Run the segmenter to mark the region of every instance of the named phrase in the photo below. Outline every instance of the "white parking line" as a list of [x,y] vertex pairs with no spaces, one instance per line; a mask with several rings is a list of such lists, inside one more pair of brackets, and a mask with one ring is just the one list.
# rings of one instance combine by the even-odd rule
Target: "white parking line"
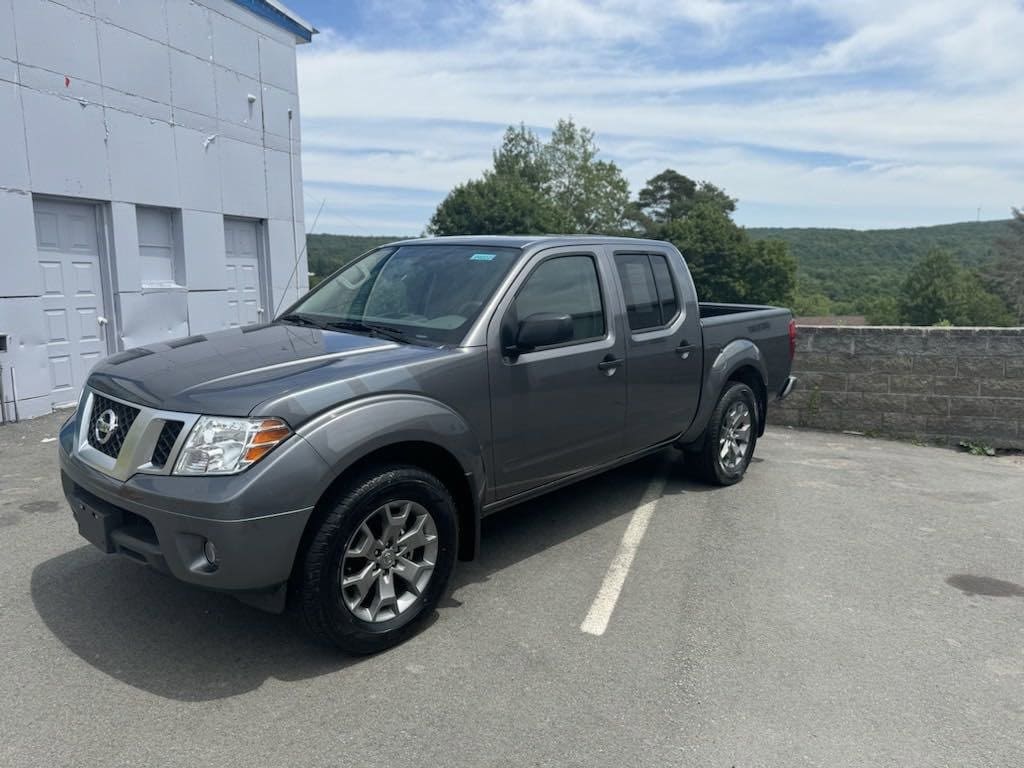
[[606,630],[637,550],[645,533],[658,501],[661,497],[666,483],[666,477],[663,473],[651,481],[642,498],[641,503],[634,512],[620,543],[618,550],[607,571],[599,591],[580,627],[582,632],[598,636],[602,635]]

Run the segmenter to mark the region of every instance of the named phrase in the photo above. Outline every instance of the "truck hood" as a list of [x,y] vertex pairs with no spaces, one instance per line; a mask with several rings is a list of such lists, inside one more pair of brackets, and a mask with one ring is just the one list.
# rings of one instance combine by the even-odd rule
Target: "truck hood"
[[[443,356],[448,350],[399,343],[356,334],[274,323],[203,334],[128,350],[102,361],[89,376],[89,387],[140,405],[166,410],[228,416],[244,416],[253,412],[261,402],[294,396],[299,401],[302,393],[327,383],[353,379],[381,369],[405,368],[425,359]],[[305,414],[300,402],[289,405],[293,418]]]

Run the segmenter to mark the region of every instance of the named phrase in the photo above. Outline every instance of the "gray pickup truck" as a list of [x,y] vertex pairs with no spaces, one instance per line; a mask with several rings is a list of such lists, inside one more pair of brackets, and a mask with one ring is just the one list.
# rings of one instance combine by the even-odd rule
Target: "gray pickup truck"
[[402,241],[375,249],[335,273],[272,322],[148,345],[111,356],[92,371],[76,412],[60,430],[59,453],[63,487],[82,536],[107,553],[119,553],[192,584],[227,592],[269,611],[295,610],[314,635],[353,653],[370,653],[402,641],[437,607],[458,559],[474,558],[483,516],[674,444],[689,454],[685,464],[707,481],[727,486],[742,479],[764,425],[769,400],[789,394],[795,333],[790,311],[781,308],[699,303],[687,266],[677,249],[665,242],[601,237],[459,237]]

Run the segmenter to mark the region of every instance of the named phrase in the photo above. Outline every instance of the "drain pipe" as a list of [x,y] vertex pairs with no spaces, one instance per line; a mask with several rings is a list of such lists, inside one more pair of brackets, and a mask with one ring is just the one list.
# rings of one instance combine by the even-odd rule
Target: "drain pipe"
[[0,426],[6,425],[7,421],[6,414],[6,408],[4,390],[3,367],[4,366],[0,365]]
[[[288,121],[289,159],[289,171],[291,214],[290,218],[292,225],[293,252],[295,259],[295,267],[292,272],[296,282],[296,296],[297,300],[301,295],[299,287],[300,283],[296,274],[300,258],[297,245],[296,208],[294,185],[295,170],[294,165],[293,120],[293,111],[290,107],[287,111]],[[282,290],[282,298],[287,294],[287,283]],[[277,319],[273,316],[271,320]]]
[[14,423],[18,423],[20,421],[16,380],[15,368],[11,366],[10,371],[11,375],[12,395],[14,410]]

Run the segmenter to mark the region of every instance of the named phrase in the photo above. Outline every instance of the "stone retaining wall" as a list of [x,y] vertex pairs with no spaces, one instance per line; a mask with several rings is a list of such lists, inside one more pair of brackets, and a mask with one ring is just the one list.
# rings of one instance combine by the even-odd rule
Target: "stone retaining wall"
[[941,328],[800,326],[794,372],[800,380],[790,397],[769,410],[770,423],[833,430],[846,430],[948,444],[966,441],[998,448],[1024,448],[1024,328]]

